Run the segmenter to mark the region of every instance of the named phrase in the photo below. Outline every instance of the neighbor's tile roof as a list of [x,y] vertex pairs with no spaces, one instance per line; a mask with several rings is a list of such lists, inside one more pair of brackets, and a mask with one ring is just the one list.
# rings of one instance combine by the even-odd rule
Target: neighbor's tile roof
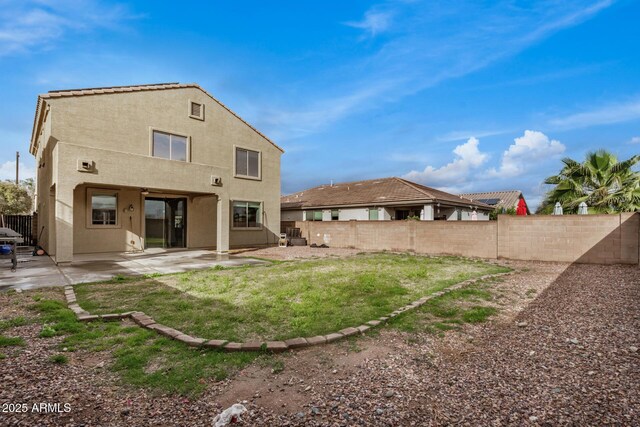
[[490,203],[492,206],[504,208],[516,208],[522,193],[520,190],[510,190],[506,191],[499,191],[493,192],[475,193],[461,194],[460,196],[473,200],[481,200],[485,201],[492,199],[496,199],[497,203]]
[[476,202],[448,193],[395,177],[361,181],[323,185],[281,197],[281,207],[285,209],[361,205],[378,205],[405,202],[424,202],[431,201],[473,205],[478,207],[491,208],[487,205]]
[[35,130],[43,99],[47,99],[79,96],[109,94],[160,90],[190,88],[194,88],[203,92],[222,107],[248,126],[276,148],[283,152],[284,150],[229,108],[197,84],[193,83],[183,84],[174,82],[172,83],[164,83],[139,85],[104,87],[75,89],[57,90],[50,91],[44,94],[40,94],[38,98],[34,123],[34,128],[32,136],[32,146],[34,141]]

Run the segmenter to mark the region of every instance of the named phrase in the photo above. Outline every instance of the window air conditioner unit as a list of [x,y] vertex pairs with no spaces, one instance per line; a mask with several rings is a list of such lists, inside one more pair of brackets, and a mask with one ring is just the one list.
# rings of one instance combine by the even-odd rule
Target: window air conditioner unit
[[212,174],[211,179],[211,185],[214,186],[221,186],[222,184],[222,178],[218,176],[213,176]]
[[92,160],[86,159],[78,159],[77,164],[77,170],[81,172],[93,172],[95,169],[94,163]]

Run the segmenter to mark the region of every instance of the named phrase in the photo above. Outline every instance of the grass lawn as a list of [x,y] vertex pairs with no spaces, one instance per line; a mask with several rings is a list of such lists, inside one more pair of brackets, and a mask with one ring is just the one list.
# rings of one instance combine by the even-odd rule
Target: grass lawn
[[430,257],[398,254],[366,254],[345,258],[273,263],[269,265],[224,269],[218,268],[156,277],[120,278],[107,282],[78,285],[75,288],[79,303],[84,309],[94,314],[112,313],[130,311],[143,311],[159,322],[194,336],[210,339],[225,339],[230,341],[279,340],[302,336],[322,335],[365,322],[387,314],[408,303],[466,279],[509,270],[480,261],[454,257]]
[[[471,277],[500,272],[505,269],[478,261],[449,257],[434,258],[406,255],[372,254],[342,259],[330,259],[276,263],[269,265],[224,270],[218,269],[148,278],[117,278],[110,282],[75,286],[82,307],[93,312],[114,312],[135,309],[144,311],[163,323],[199,336],[247,339],[254,337],[278,338],[325,333],[378,317],[420,297]],[[9,292],[7,302],[22,305],[22,315],[0,320],[0,360],[18,356],[27,343],[17,332],[22,325],[39,324],[38,344],[50,347],[49,364],[74,364],[74,352],[99,354],[125,384],[146,388],[152,392],[196,396],[205,389],[211,379],[219,380],[255,361],[277,372],[285,369],[286,358],[262,353],[227,353],[210,349],[193,348],[127,322],[79,322],[63,301],[59,287],[21,293]],[[496,298],[489,280],[445,295],[430,301],[418,309],[392,319],[387,326],[411,333],[425,331],[441,334],[446,330],[459,328],[464,322],[481,322],[495,310],[488,301]],[[345,344],[356,346],[354,337]]]

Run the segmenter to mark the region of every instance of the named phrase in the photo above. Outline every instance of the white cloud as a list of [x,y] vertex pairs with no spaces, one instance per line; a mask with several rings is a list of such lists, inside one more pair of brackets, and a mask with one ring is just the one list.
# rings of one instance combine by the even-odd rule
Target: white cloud
[[116,28],[122,21],[134,18],[122,5],[102,5],[98,0],[70,0],[48,1],[26,1],[10,3],[3,2],[0,11],[0,56],[37,49],[46,48],[69,32],[79,32],[88,31],[98,28]]
[[541,132],[529,130],[525,130],[524,135],[514,139],[514,143],[503,153],[499,169],[494,168],[489,170],[489,175],[504,178],[515,177],[535,167],[539,161],[556,157],[565,151],[565,146],[557,140],[550,140],[549,137]]
[[467,139],[473,137],[479,138],[503,134],[509,132],[509,130],[503,129],[497,129],[493,130],[489,130],[467,131],[452,131],[442,135],[438,137],[438,140],[446,142],[457,141]]
[[[498,162],[498,166],[489,168],[487,164],[490,156],[479,149],[479,140],[473,136],[465,143],[456,147],[453,151],[454,155],[453,161],[438,168],[429,165],[423,171],[412,171],[404,175],[406,179],[424,184],[454,194],[473,192],[484,192],[519,189],[524,190],[530,208],[534,210],[544,196],[546,189],[542,184],[543,177],[547,176],[552,172],[547,170],[552,163],[548,161],[560,156],[565,150],[565,146],[558,141],[550,139],[547,135],[537,131],[525,130],[522,136],[515,138],[513,143],[504,151]],[[531,182],[539,182],[540,184],[527,189]]]
[[636,100],[630,102],[606,105],[591,110],[569,115],[567,116],[550,120],[550,124],[556,128],[561,129],[574,129],[625,122],[635,120],[640,120],[640,100]]
[[392,19],[392,13],[388,11],[378,11],[371,9],[366,12],[362,20],[355,22],[353,21],[344,23],[345,25],[363,30],[368,33],[371,37],[375,37],[378,34],[385,31],[390,27]]
[[489,155],[478,150],[479,142],[478,138],[472,137],[465,143],[456,147],[453,151],[455,156],[453,161],[439,168],[428,166],[422,171],[412,171],[403,176],[404,178],[433,187],[443,188],[446,191],[454,191],[466,186],[470,182],[474,179],[473,174],[489,160]]
[[634,136],[636,137],[632,137],[629,142],[631,144],[640,144],[640,136]]
[[[0,165],[0,180],[15,180],[15,176],[16,160],[12,161],[7,161],[1,164]],[[31,178],[35,178],[35,169],[32,167],[26,165],[22,162],[20,162],[19,177],[20,180]]]

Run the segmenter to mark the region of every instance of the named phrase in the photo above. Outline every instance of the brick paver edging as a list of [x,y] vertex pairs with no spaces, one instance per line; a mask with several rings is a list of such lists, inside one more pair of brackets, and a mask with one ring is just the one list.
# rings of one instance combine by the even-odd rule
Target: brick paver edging
[[482,276],[478,278],[467,280],[417,300],[405,306],[400,308],[385,316],[369,321],[362,325],[355,327],[349,327],[327,335],[310,337],[298,337],[283,341],[252,341],[242,343],[216,339],[209,340],[190,336],[180,331],[158,323],[152,318],[143,312],[129,312],[112,314],[94,315],[82,309],[77,302],[73,286],[64,286],[65,296],[68,306],[76,315],[79,321],[110,320],[116,320],[130,318],[137,324],[142,327],[153,330],[162,335],[182,342],[193,347],[201,347],[218,349],[231,352],[236,351],[267,351],[275,353],[333,342],[346,337],[363,334],[371,328],[376,327],[405,312],[418,308],[428,301],[441,296],[447,293],[480,281],[511,274],[514,272],[507,272]]

